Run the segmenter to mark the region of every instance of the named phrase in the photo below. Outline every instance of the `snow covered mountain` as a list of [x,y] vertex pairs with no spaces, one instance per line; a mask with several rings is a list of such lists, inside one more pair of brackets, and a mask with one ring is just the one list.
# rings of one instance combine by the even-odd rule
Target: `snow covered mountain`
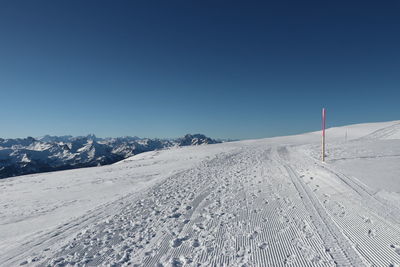
[[76,168],[110,164],[140,153],[150,151],[162,149],[175,146],[184,146],[208,144],[213,144],[221,142],[199,134],[192,135],[188,134],[181,138],[169,140],[170,139],[151,139],[135,137],[103,138],[98,138],[94,135],[90,135],[82,137],[64,136],[45,136],[37,138],[30,137],[22,139],[0,139],[0,179],[7,177],[35,173]]

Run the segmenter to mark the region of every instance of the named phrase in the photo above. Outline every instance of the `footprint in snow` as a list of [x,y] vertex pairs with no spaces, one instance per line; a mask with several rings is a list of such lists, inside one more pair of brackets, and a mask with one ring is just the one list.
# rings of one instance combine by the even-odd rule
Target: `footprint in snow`
[[258,245],[260,246],[257,246],[261,249],[266,249],[268,246],[269,245],[265,242],[262,243]]
[[284,261],[285,266],[286,265],[289,265],[294,263],[296,259],[296,255],[294,254],[290,254],[292,255],[288,255]]
[[171,266],[176,267],[184,266],[183,265],[184,263],[179,259],[177,258],[172,258],[170,262]]
[[392,244],[391,247],[392,248],[394,249],[396,253],[400,255],[400,245],[396,245]]
[[192,246],[196,248],[196,247],[200,247],[201,244],[198,239],[195,239],[194,241],[193,239]]
[[256,238],[259,233],[256,231],[253,232],[248,235],[249,240],[250,238],[251,240]]
[[371,237],[375,237],[376,235],[376,230],[375,229],[372,229],[368,230],[368,236]]
[[173,240],[171,246],[175,248],[179,247],[184,241],[188,240],[188,237],[184,237],[182,238],[177,238]]
[[366,217],[363,218],[365,223],[371,224],[372,222],[372,220],[370,218]]
[[180,217],[182,214],[178,212],[173,214],[169,217],[171,218],[175,218],[175,219]]

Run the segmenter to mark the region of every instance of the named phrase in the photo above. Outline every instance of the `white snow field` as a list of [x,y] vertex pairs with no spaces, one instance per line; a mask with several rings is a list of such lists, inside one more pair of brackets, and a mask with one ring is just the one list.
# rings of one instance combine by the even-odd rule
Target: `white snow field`
[[171,149],[140,154],[113,165],[16,177],[0,180],[0,266],[278,266],[400,266],[400,120],[391,122],[351,125],[327,130],[327,163],[320,163],[320,132],[291,136]]

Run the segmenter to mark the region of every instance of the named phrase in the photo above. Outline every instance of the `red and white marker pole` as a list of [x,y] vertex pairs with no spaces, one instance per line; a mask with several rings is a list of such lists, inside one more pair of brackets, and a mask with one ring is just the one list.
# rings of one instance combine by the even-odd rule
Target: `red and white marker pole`
[[324,107],[322,110],[322,155],[321,159],[322,157],[322,162],[326,161],[325,160],[325,135],[326,119],[326,110]]

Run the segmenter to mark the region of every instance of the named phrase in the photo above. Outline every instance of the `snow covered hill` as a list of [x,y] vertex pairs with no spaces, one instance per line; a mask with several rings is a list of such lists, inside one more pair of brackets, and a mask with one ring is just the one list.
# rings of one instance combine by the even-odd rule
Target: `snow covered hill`
[[[133,156],[112,165],[16,177],[0,180],[0,266],[199,266],[311,266],[400,266],[400,120],[391,122],[362,124],[333,128],[327,130],[327,163],[320,163],[320,131],[292,136],[224,143],[207,146],[189,146],[148,152]],[[78,149],[90,151],[92,146],[88,144]]]
[[182,146],[208,144],[220,143],[221,142],[199,134],[192,135],[188,134],[181,138],[168,140],[140,138],[136,137],[104,138],[98,138],[94,135],[90,135],[82,137],[62,136],[51,136],[47,135],[36,139],[31,137],[20,139],[0,139],[0,179],[2,178],[26,174],[36,173],[102,165],[110,164],[140,153],[176,146]]

